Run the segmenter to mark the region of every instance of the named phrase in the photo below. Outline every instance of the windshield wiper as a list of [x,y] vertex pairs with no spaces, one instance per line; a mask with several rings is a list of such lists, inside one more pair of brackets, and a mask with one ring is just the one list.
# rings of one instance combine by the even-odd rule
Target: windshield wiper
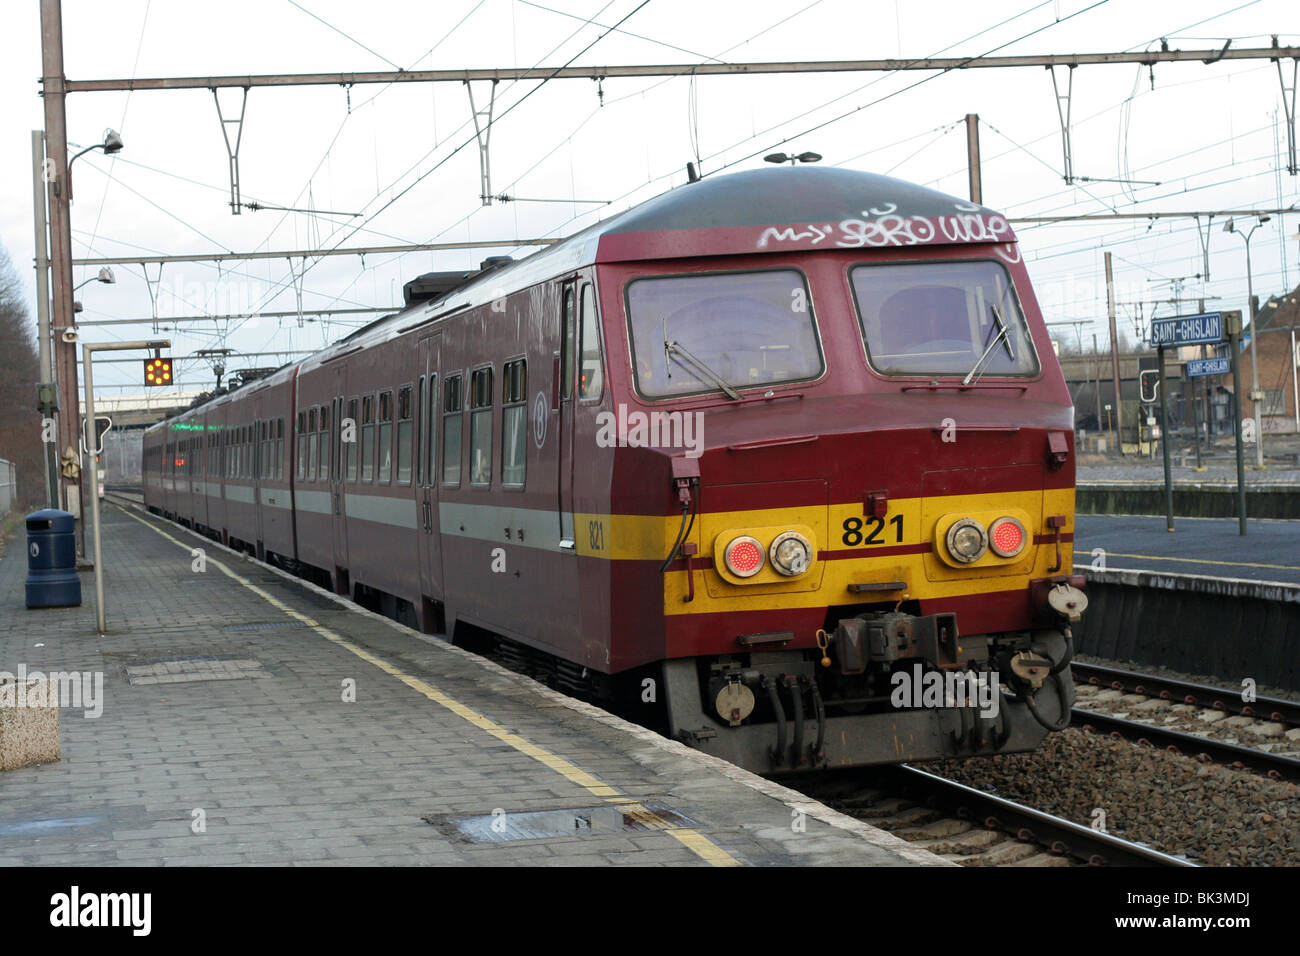
[[[703,362],[675,340],[670,342],[667,338],[665,329],[664,342],[665,357],[670,360],[674,357],[686,360],[681,363],[698,378],[720,388],[731,400],[740,400],[741,396],[739,392]],[[671,361],[667,362],[669,378],[671,375]]]
[[1009,328],[1003,319],[997,304],[992,304],[990,307],[997,326],[998,332],[972,368],[962,380],[962,385],[970,385],[975,376],[999,342],[1003,342],[1010,360],[1014,362],[1015,358],[1009,335]]

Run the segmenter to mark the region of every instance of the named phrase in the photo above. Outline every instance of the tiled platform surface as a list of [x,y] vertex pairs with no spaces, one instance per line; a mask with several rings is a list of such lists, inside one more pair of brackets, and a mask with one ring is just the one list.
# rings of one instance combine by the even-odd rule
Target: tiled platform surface
[[[102,715],[90,720],[74,709],[61,710],[62,761],[0,773],[0,864],[175,865],[223,864],[544,865],[942,865],[940,859],[792,792],[570,699],[439,641],[416,634],[160,521],[129,509],[108,505],[103,511],[109,633],[95,634],[93,575],[84,574],[82,607],[31,611],[24,608],[25,552],[20,537],[0,560],[0,669],[103,673]],[[484,817],[471,839],[454,821],[474,814]],[[206,572],[193,571],[192,547],[206,548]],[[537,828],[568,820],[560,835],[536,836]],[[523,818],[520,814],[560,810],[575,812]]]

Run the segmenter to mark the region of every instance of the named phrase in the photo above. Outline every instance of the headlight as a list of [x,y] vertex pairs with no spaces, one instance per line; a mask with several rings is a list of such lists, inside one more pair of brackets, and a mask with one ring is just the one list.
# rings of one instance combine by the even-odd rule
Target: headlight
[[747,578],[759,573],[764,563],[763,548],[758,540],[750,536],[741,536],[732,540],[727,546],[724,552],[724,559],[727,569],[736,577]]
[[1005,516],[997,519],[990,525],[988,534],[989,546],[994,553],[1001,557],[1007,558],[1017,556],[1024,548],[1028,537],[1025,529],[1021,522],[1011,516]]
[[962,518],[955,522],[947,531],[946,542],[948,552],[957,561],[963,563],[971,563],[983,556],[988,547],[988,537],[983,526],[972,518]]
[[795,576],[805,573],[811,565],[813,556],[811,543],[802,535],[793,531],[787,531],[777,536],[770,546],[768,554],[773,567],[778,573],[788,576]]

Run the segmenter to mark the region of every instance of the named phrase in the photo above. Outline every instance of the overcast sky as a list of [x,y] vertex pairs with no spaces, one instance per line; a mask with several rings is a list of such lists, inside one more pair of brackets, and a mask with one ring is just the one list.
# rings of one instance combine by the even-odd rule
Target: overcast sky
[[[1015,216],[1100,212],[1289,208],[1300,200],[1300,179],[1285,172],[1287,139],[1277,66],[1265,60],[1157,65],[1153,74],[1138,66],[1081,67],[1073,73],[1075,175],[1152,181],[1160,184],[1063,183],[1061,136],[1050,74],[1044,69],[607,80],[602,91],[590,79],[552,80],[507,114],[537,82],[499,84],[490,154],[492,192],[564,202],[480,205],[478,158],[466,88],[458,83],[352,87],[330,86],[251,90],[239,156],[243,201],[322,210],[317,214],[262,211],[230,215],[228,159],[211,91],[74,94],[68,98],[68,139],[85,147],[117,128],[127,147],[114,159],[92,151],[74,166],[73,240],[76,257],[271,250],[564,235],[685,181],[684,165],[699,156],[705,173],[758,167],[771,149],[821,152],[825,163],[882,173],[966,195],[964,114],[980,114],[985,204]],[[70,79],[562,65],[600,38],[574,65],[681,63],[1120,51],[1156,48],[1162,36],[1179,49],[1261,46],[1300,43],[1300,7],[1292,0],[1101,1],[775,0],[444,0],[440,2],[291,0],[64,0],[65,71]],[[1121,301],[1169,298],[1175,281],[1204,271],[1195,222],[1176,220],[1016,227],[1048,322],[1084,319],[1106,341],[1103,251],[1113,251]],[[6,0],[0,42],[0,240],[34,296],[30,130],[43,128],[37,0]],[[281,259],[229,264],[169,264],[162,270],[157,315],[220,315],[299,307],[288,263]],[[425,271],[471,267],[498,249],[308,260],[302,308],[387,306],[400,302],[402,283]],[[177,357],[218,345],[249,352],[318,348],[364,319],[328,322],[270,319],[186,324],[171,333]],[[144,325],[88,328],[88,341],[148,335],[153,307],[141,265],[114,266],[118,283],[83,287],[81,321],[143,317]],[[1300,212],[1261,226],[1251,243],[1255,291],[1265,297],[1300,285]],[[1210,228],[1210,282],[1187,277],[1180,294],[1211,297],[1208,308],[1245,307],[1245,245],[1218,221]],[[131,392],[139,367],[124,364],[95,374],[109,394]],[[181,364],[181,384],[211,380],[207,366],[193,361]],[[238,111],[240,92],[227,90],[222,107]],[[1119,321],[1131,336],[1134,307],[1124,307]],[[231,364],[280,364],[272,357]],[[481,108],[489,87],[474,90]]]

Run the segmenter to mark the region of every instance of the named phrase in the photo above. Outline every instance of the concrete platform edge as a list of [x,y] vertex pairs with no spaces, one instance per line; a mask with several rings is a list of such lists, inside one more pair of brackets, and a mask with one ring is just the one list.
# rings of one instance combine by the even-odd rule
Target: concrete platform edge
[[1300,585],[1247,579],[1185,574],[1144,569],[1129,569],[1109,568],[1105,570],[1094,569],[1088,563],[1075,563],[1074,572],[1084,575],[1090,582],[1200,593],[1223,597],[1244,598],[1266,601],[1300,604]]

